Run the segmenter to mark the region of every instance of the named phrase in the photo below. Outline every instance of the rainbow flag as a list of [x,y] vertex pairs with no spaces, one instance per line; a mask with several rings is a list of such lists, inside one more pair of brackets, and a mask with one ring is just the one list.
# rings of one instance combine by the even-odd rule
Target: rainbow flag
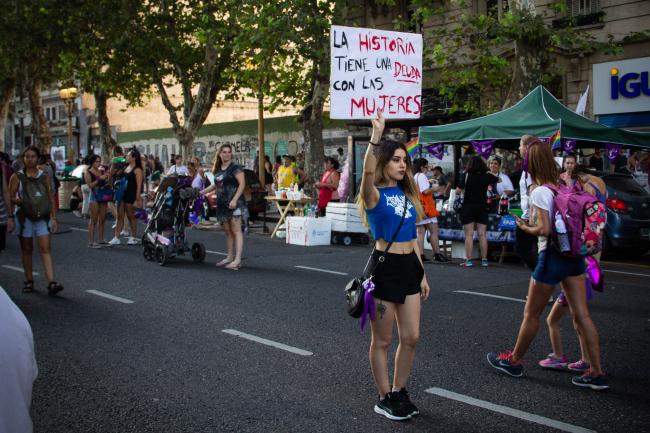
[[405,146],[409,155],[413,157],[418,153],[419,149],[419,137],[416,137],[406,143],[405,142]]
[[559,130],[553,134],[549,139],[549,143],[551,146],[553,150],[559,149],[562,147],[561,134],[560,130]]

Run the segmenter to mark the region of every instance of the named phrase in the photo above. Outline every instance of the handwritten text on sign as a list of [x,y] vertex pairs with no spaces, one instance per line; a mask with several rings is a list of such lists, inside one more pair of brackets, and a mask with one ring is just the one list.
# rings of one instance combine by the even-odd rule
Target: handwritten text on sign
[[419,118],[421,110],[422,60],[422,36],[418,34],[404,33],[372,29],[331,26],[330,42],[332,58],[330,83],[331,99],[331,119],[364,119],[376,117],[376,111],[382,109],[386,118]]

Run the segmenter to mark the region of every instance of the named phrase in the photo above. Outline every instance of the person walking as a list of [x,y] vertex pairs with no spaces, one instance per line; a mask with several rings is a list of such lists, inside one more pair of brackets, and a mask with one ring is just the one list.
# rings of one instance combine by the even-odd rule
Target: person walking
[[315,187],[319,188],[318,203],[318,211],[320,216],[325,216],[327,204],[330,202],[338,202],[339,199],[337,191],[340,179],[340,173],[338,172],[339,164],[335,158],[326,156],[324,164],[324,172],[319,182],[315,182]]
[[[418,191],[411,174],[411,162],[404,144],[392,141],[380,142],[386,124],[382,112],[378,111],[378,117],[372,120],[372,136],[363,162],[363,174],[358,201],[361,215],[367,222],[376,241],[371,261],[376,262],[385,257],[376,268],[373,278],[374,288],[371,293],[375,301],[374,312],[371,316],[371,336],[369,359],[374,381],[379,397],[374,407],[375,412],[392,420],[406,420],[419,414],[417,407],[410,400],[407,386],[419,337],[421,302],[428,298],[430,290],[421,260],[416,233],[416,222],[423,214],[418,198]],[[394,363],[395,367],[392,384],[389,379],[388,364],[388,353],[393,335],[393,326],[396,320],[399,340]]]
[[243,169],[233,162],[232,146],[225,144],[219,148],[213,168],[214,184],[202,190],[200,194],[205,195],[217,188],[216,217],[223,227],[225,232],[227,244],[227,257],[216,265],[235,271],[241,268],[243,248],[243,238],[242,223],[248,219],[248,212],[243,194],[245,187],[245,177]]
[[433,253],[432,260],[437,263],[449,263],[451,260],[441,253],[439,245],[438,229],[438,222],[437,217],[439,214],[436,207],[436,202],[433,195],[437,191],[444,188],[430,182],[426,175],[429,170],[429,162],[424,158],[417,158],[413,164],[414,179],[419,191],[419,197],[425,213],[425,218],[417,223],[417,236],[419,249],[421,253],[421,259],[423,263],[432,262],[424,255],[424,240],[427,230],[429,234],[428,240],[431,245]]
[[186,166],[182,164],[182,155],[178,154],[174,156],[172,161],[173,163],[166,173],[167,176],[186,176],[189,174]]
[[[106,186],[110,184],[110,174],[104,172],[101,168],[101,157],[98,155],[90,155],[87,159],[88,167],[84,174],[85,183],[90,189],[90,194],[88,195],[89,203],[90,219],[88,225],[88,247],[96,249],[101,247],[102,244],[106,244],[104,237],[104,228],[108,199],[105,197],[101,196],[102,189],[106,190]],[[99,242],[95,242],[95,229],[97,229]]]
[[465,174],[457,188],[457,194],[463,193],[463,205],[460,214],[460,219],[464,228],[465,240],[465,260],[459,265],[463,267],[472,267],[473,238],[475,227],[478,234],[481,259],[481,266],[488,267],[487,252],[487,241],[486,232],[488,221],[488,207],[486,199],[489,187],[497,182],[498,178],[489,172],[487,166],[482,158],[477,155],[473,155],[469,160],[466,167]]
[[584,346],[590,362],[590,369],[581,376],[574,377],[571,382],[577,386],[601,390],[608,388],[608,382],[600,363],[600,348],[598,332],[588,312],[585,279],[585,262],[583,258],[572,258],[560,255],[549,243],[555,211],[553,191],[545,185],[558,185],[558,171],[549,145],[536,140],[529,146],[525,159],[530,174],[538,186],[530,193],[530,202],[532,206],[531,223],[526,223],[522,218],[517,218],[517,225],[524,231],[537,237],[539,256],[537,265],[530,280],[524,315],[515,346],[513,351],[491,352],[487,354],[488,363],[499,371],[514,377],[521,377],[523,373],[522,359],[539,330],[539,319],[555,286],[561,283],[579,335],[584,339]]
[[126,187],[121,201],[118,208],[118,215],[117,224],[115,228],[115,237],[108,243],[111,245],[121,245],[120,237],[124,224],[124,220],[127,219],[130,226],[130,236],[127,242],[128,245],[137,245],[137,221],[135,217],[135,207],[142,208],[142,199],[141,195],[142,189],[142,184],[144,177],[144,173],[139,151],[134,147],[126,156],[127,165],[124,170],[124,174],[126,181]]
[[22,255],[22,263],[26,280],[23,287],[23,293],[29,293],[34,291],[32,254],[33,256],[33,237],[36,240],[48,281],[48,295],[54,295],[63,290],[63,286],[55,281],[53,260],[51,250],[51,233],[58,231],[57,211],[50,179],[37,167],[41,154],[38,148],[34,146],[28,146],[22,153],[23,170],[13,174],[9,182],[10,213],[14,215],[15,231],[19,238]]
[[5,163],[0,163],[0,252],[6,248],[6,235],[14,230],[14,217],[9,218],[10,197],[7,179],[5,174],[6,168]]

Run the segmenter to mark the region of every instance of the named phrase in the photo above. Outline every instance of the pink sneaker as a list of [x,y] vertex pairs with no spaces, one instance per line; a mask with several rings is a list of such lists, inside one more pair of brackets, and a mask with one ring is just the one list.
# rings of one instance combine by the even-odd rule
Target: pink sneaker
[[568,369],[572,371],[580,372],[584,372],[590,369],[590,364],[587,362],[581,359],[581,360],[568,364]]
[[546,358],[538,362],[538,365],[543,368],[550,369],[559,370],[563,370],[567,368],[568,362],[566,356],[558,357],[553,353],[550,353]]

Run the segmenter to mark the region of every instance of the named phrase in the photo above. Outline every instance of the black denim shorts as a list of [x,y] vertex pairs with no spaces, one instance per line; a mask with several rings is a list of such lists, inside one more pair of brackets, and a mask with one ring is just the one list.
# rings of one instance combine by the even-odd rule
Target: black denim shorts
[[[390,302],[404,304],[406,296],[416,294],[421,292],[421,284],[424,274],[424,270],[415,252],[408,254],[398,254],[388,253],[384,262],[379,263],[374,273],[373,281],[375,285],[375,289],[372,293],[375,298]],[[375,250],[372,256],[370,267],[385,253]]]

